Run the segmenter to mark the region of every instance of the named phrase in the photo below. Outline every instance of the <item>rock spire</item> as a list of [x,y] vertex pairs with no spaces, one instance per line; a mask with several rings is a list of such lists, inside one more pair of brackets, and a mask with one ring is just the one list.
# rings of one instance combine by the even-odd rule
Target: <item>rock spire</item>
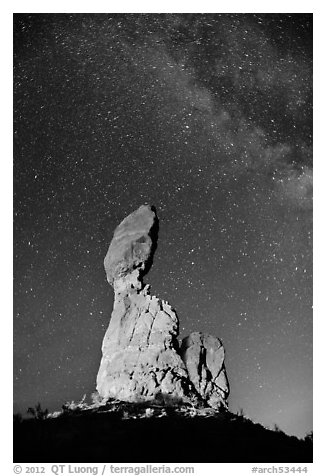
[[177,315],[169,304],[150,294],[148,285],[144,285],[142,280],[152,264],[158,236],[158,220],[154,206],[143,205],[122,221],[115,231],[104,261],[104,265],[108,281],[114,288],[114,306],[109,325],[104,337],[102,347],[102,357],[97,377],[97,389],[101,397],[105,399],[112,398],[128,402],[157,401],[164,403],[191,403],[200,406],[206,405],[218,408],[225,405],[229,390],[224,364],[224,349],[219,339],[199,333],[194,333],[184,340],[180,350],[178,341],[179,323]]

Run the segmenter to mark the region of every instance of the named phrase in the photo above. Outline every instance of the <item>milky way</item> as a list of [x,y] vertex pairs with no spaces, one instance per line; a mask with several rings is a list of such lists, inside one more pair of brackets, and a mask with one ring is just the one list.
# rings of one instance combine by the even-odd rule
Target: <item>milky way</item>
[[230,409],[237,412],[241,407],[247,416],[272,428],[275,424],[288,433],[302,436],[312,429],[312,16],[308,14],[84,14],[16,14],[14,20],[14,391],[15,411],[22,411],[38,402],[50,409],[59,409],[64,402],[93,393],[101,352],[101,343],[112,309],[113,293],[106,281],[102,263],[114,229],[124,217],[144,203],[155,204],[160,221],[159,242],[152,269],[146,279],[155,295],[168,300],[178,313],[181,337],[197,329],[221,337],[227,351],[226,364],[231,388]]

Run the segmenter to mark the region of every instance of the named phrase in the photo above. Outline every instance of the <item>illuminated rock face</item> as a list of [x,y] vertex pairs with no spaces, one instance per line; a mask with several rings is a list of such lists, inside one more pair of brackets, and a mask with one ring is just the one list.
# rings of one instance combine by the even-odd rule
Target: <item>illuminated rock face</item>
[[151,265],[157,241],[158,221],[154,207],[142,206],[122,221],[115,231],[104,262],[108,282],[114,287],[115,293],[114,307],[109,325],[104,338],[102,348],[102,358],[97,378],[97,389],[102,398],[113,398],[131,402],[157,399],[165,401],[194,400],[198,397],[189,380],[185,366],[178,352],[178,337],[179,324],[177,316],[170,306],[149,293],[149,286],[143,286],[142,278]]
[[[158,230],[158,219],[154,208],[144,205],[124,219],[116,229],[104,261],[108,281],[114,288],[114,306],[109,325],[103,340],[101,362],[97,377],[97,390],[103,399],[113,398],[128,402],[151,401],[159,401],[167,403],[191,403],[198,406],[208,404],[217,409],[223,395],[222,372],[217,372],[220,376],[218,382],[215,377],[204,385],[204,371],[196,371],[196,365],[202,365],[203,359],[196,357],[196,352],[201,355],[202,346],[184,344],[181,357],[178,341],[179,323],[177,315],[168,303],[150,294],[148,285],[144,286],[142,279],[150,267],[157,244]],[[208,336],[203,345],[218,352],[217,360],[221,365],[221,351],[215,338],[215,345],[210,345]],[[214,366],[211,360],[206,360],[207,374]],[[213,396],[218,390],[218,398]]]
[[168,401],[176,401],[188,399],[192,396],[192,389],[185,366],[177,350],[178,319],[175,313],[168,304],[150,295],[147,287],[143,289],[131,289],[116,294],[114,307],[110,323],[103,341],[102,351],[103,355],[97,379],[97,389],[100,395],[105,398],[114,398],[125,401],[141,401],[157,399]]
[[158,219],[154,208],[147,205],[143,205],[124,219],[116,229],[104,261],[104,265],[106,272],[108,282],[113,286],[121,280],[128,279],[132,274],[136,283],[138,279],[148,272],[152,262],[152,258],[157,245],[158,227]]
[[217,409],[222,405],[224,406],[229,394],[229,386],[224,363],[225,352],[222,342],[217,338],[210,335],[199,332],[195,332],[183,339],[180,352],[187,369],[189,377],[202,399],[210,406]]

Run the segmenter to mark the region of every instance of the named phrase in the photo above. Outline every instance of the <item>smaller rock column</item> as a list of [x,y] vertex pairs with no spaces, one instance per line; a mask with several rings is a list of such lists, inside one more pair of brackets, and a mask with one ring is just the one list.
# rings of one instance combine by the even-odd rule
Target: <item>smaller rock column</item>
[[224,364],[225,352],[222,342],[217,338],[210,335],[199,332],[193,332],[187,337],[183,339],[180,352],[187,369],[189,377],[195,388],[204,401],[210,406],[217,409],[221,406],[226,406],[227,398],[229,394],[229,385]]

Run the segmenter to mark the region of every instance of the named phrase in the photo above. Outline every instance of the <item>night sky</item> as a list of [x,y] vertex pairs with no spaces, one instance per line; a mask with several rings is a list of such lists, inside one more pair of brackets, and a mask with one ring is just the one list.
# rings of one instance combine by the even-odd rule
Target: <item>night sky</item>
[[14,19],[14,411],[22,412],[37,403],[56,411],[65,402],[93,393],[101,355],[101,343],[112,311],[113,290],[107,283],[102,263],[115,228],[123,218],[144,203],[155,205],[160,221],[159,240],[153,267],[144,280],[152,285],[152,293],[170,302],[180,318],[180,338],[198,329],[221,338],[226,348],[226,367],[230,382],[230,411],[242,409],[247,416],[272,428],[275,424],[288,433],[303,436],[312,429],[312,14],[15,14]]

